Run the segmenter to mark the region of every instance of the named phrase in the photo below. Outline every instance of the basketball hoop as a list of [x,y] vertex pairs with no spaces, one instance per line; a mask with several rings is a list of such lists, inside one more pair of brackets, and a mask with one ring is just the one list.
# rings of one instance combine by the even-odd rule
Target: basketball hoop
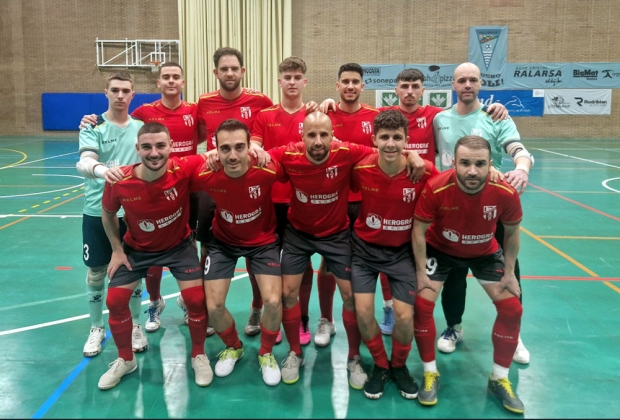
[[159,61],[151,61],[150,64],[151,68],[151,72],[155,74],[158,73],[159,69],[159,65],[162,63]]

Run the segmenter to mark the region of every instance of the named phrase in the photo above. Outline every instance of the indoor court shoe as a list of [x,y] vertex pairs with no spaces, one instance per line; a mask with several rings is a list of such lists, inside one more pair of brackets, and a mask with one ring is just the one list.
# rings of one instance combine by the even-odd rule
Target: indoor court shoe
[[105,338],[105,329],[100,327],[91,327],[87,340],[83,348],[83,353],[85,357],[93,357],[97,355],[101,352],[101,344]]
[[208,320],[207,324],[206,337],[209,337],[215,334],[216,332],[214,328],[212,326],[210,320]]
[[424,377],[422,385],[418,392],[418,400],[421,405],[431,406],[436,404],[438,400],[437,398],[437,394],[440,384],[440,376],[438,372],[424,372]]
[[177,304],[184,314],[184,322],[187,326],[188,324],[188,315],[187,308],[182,298],[182,294],[177,297]]
[[137,364],[135,357],[130,361],[126,361],[121,358],[116,359],[115,361],[109,364],[109,370],[102,375],[98,383],[98,388],[102,390],[110,389],[114,387],[121,381],[122,377],[136,370]]
[[276,338],[275,344],[280,344],[282,341],[282,333],[281,329],[279,329],[278,334]]
[[166,303],[164,299],[160,298],[156,303],[153,302],[149,303],[149,307],[147,311],[147,320],[145,324],[145,330],[150,333],[151,332],[156,332],[160,328],[161,324],[160,318],[161,314],[165,308]]
[[307,317],[302,317],[300,324],[299,334],[300,338],[300,343],[303,347],[304,346],[309,344],[311,340],[311,335],[308,326],[308,321],[309,321]]
[[518,344],[515,353],[513,357],[513,361],[520,364],[529,364],[530,360],[530,353],[524,345],[522,341],[520,336],[519,335]]
[[382,334],[387,335],[391,335],[393,330],[395,321],[394,318],[394,313],[393,308],[388,307],[384,307],[384,319],[379,325]]
[[461,325],[454,325],[456,326],[446,328],[442,333],[440,338],[438,339],[437,344],[438,350],[444,353],[451,353],[455,351],[457,343],[462,342],[463,338],[463,329]]
[[258,359],[263,379],[266,384],[270,386],[274,386],[278,385],[281,380],[281,373],[278,365],[273,354],[267,353],[261,357],[259,354]]
[[418,395],[419,388],[415,380],[409,372],[407,366],[402,367],[398,368],[390,367],[390,379],[395,383],[401,394],[404,398],[409,399],[415,399]]
[[372,399],[379,399],[382,395],[384,391],[384,387],[389,378],[389,370],[381,368],[375,364],[372,369],[371,375],[368,378],[363,387],[364,393],[367,398]]
[[349,359],[347,363],[347,368],[350,372],[349,381],[350,386],[354,389],[358,390],[362,390],[368,378],[361,365],[361,356],[357,355],[353,359]]
[[304,365],[304,359],[296,355],[295,351],[290,351],[288,357],[282,361],[282,367],[281,373],[282,381],[286,384],[292,384],[296,383],[299,379],[299,371],[300,367]]
[[132,349],[134,353],[140,353],[146,351],[148,348],[148,342],[143,330],[142,329],[140,324],[133,324],[132,335]]
[[213,371],[210,365],[210,362],[208,358],[205,354],[201,354],[191,359],[191,366],[194,371],[195,375],[195,383],[199,386],[205,387],[211,384],[213,377]]
[[325,318],[320,318],[318,326],[316,334],[315,332],[314,341],[315,345],[319,347],[325,347],[330,344],[331,336],[336,333],[336,328],[334,323],[329,321]]
[[261,309],[251,308],[251,312],[245,330],[246,335],[253,336],[257,335],[261,332],[260,325]]
[[236,362],[242,358],[244,354],[243,347],[236,349],[229,347],[222,351],[218,355],[219,359],[215,366],[215,374],[219,377],[225,377],[231,374],[235,366]]
[[488,382],[488,388],[489,392],[498,398],[506,409],[512,412],[522,414],[525,410],[522,402],[514,392],[512,389],[510,381],[506,378],[501,378],[497,380],[493,380],[491,375]]

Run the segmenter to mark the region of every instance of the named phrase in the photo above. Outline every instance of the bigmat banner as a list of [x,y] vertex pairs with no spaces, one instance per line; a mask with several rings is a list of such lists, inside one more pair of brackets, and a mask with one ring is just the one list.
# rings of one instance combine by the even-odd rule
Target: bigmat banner
[[505,88],[504,74],[506,69],[507,57],[507,47],[508,31],[507,26],[471,26],[469,34],[468,61],[474,63],[479,67],[481,72],[482,86],[485,89],[501,89]]
[[572,63],[572,70],[570,74],[569,87],[574,88],[620,88],[620,63]]
[[592,89],[546,89],[544,92],[545,106],[544,115],[609,115],[611,112],[611,89],[600,90]]

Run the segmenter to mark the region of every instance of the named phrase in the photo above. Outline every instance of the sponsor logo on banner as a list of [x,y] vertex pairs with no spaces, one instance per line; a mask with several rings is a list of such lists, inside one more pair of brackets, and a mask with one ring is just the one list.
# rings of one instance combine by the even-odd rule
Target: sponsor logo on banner
[[361,64],[362,68],[364,72],[363,76],[363,80],[366,89],[388,89],[396,87],[396,77],[400,71],[404,70],[404,65],[372,64]]
[[571,104],[566,103],[566,102],[563,96],[557,95],[551,97],[551,102],[552,100],[553,104],[548,106],[550,108],[569,108]]
[[394,94],[396,93],[390,92],[381,92],[381,102],[380,106],[386,106],[390,107],[399,104],[399,99],[397,95]]
[[190,127],[194,125],[194,121],[192,115],[190,114],[186,114],[188,115],[183,115],[183,118],[185,125]]
[[557,86],[563,82],[563,75],[561,69],[550,69],[543,65],[532,65],[528,66],[519,66],[514,69],[513,76],[515,78],[534,78],[538,79],[543,78],[545,84],[552,86]]
[[428,71],[425,75],[424,82],[425,87],[451,87],[451,83],[453,79],[452,74],[454,70],[450,69],[448,74],[442,74],[442,67],[438,65],[432,65],[428,67]]
[[497,216],[497,207],[495,206],[484,206],[483,209],[483,218],[486,220],[490,220],[488,221],[495,219]]
[[561,90],[545,89],[545,114],[561,114],[584,115],[609,115],[611,112],[611,89],[567,89]]
[[610,69],[602,70],[603,75],[602,78],[602,79],[611,78],[620,78],[620,71],[616,71]]
[[544,111],[544,94],[536,93],[532,90],[481,90],[478,95],[478,98],[484,105],[489,106],[495,103],[500,103],[504,105],[512,117],[519,116],[519,117],[534,116],[542,116]]
[[438,107],[447,107],[448,95],[447,93],[440,92],[436,92],[438,93],[433,93],[429,95],[429,101],[431,105]]
[[598,73],[600,73],[596,70],[588,69],[579,70],[581,69],[574,69],[573,72],[573,78],[584,78],[587,80],[597,80],[598,78]]
[[603,106],[603,107],[608,105],[608,101],[604,100],[590,100],[579,97],[575,97],[578,106],[588,106],[586,105],[595,106]]
[[252,113],[251,112],[251,108],[249,107],[240,107],[241,117],[245,119],[247,119],[251,118]]
[[258,186],[250,186],[249,189],[249,195],[251,199],[257,199],[261,196],[261,192],[260,185],[256,185]]

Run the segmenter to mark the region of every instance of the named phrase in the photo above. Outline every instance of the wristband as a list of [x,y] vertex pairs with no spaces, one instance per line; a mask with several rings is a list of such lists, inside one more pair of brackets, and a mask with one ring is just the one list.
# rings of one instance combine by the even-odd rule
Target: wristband
[[529,168],[524,164],[517,164],[515,168],[515,170],[521,170],[525,172],[525,173],[529,175]]

